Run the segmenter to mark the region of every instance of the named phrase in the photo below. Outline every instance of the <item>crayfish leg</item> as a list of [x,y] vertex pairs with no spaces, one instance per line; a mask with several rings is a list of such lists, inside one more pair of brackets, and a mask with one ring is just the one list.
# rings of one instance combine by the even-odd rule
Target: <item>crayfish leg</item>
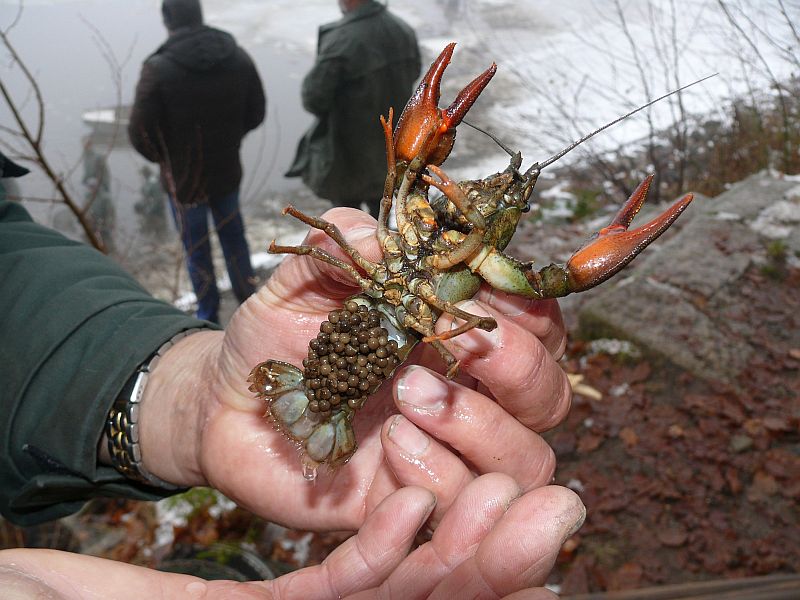
[[457,247],[452,250],[443,253],[431,255],[425,259],[427,264],[438,270],[446,270],[469,259],[481,245],[486,228],[486,222],[483,216],[473,203],[470,203],[464,191],[438,167],[430,164],[427,168],[438,177],[438,181],[427,175],[421,176],[424,181],[440,190],[468,221],[472,227],[470,232]]
[[386,147],[387,167],[387,175],[385,181],[383,196],[381,202],[378,222],[379,236],[381,235],[381,230],[388,231],[388,222],[397,179],[397,171],[392,130],[393,108],[389,108],[388,118],[384,118],[381,114],[380,120],[384,133]]
[[383,269],[382,265],[372,262],[365,258],[351,245],[346,240],[341,232],[335,224],[320,218],[307,215],[290,205],[283,210],[283,214],[288,214],[307,224],[313,228],[323,231],[329,237],[361,268],[372,278],[380,277],[383,273]]
[[446,376],[449,379],[453,379],[458,373],[460,362],[440,341],[434,339],[429,342],[439,353],[447,367]]
[[398,189],[395,206],[395,214],[397,229],[400,234],[400,239],[407,255],[415,255],[419,249],[420,242],[415,229],[408,203],[409,198],[421,172],[425,165],[421,156],[417,156],[407,166]]
[[497,325],[494,318],[474,315],[461,309],[452,303],[441,298],[436,295],[432,287],[426,282],[421,282],[414,286],[414,292],[421,300],[442,312],[445,312],[455,317],[467,322],[459,328],[443,334],[433,335],[427,334],[423,341],[427,342],[434,339],[444,340],[449,339],[469,330],[476,327],[487,331],[493,330]]
[[[441,341],[448,340],[467,332],[472,329],[478,328],[485,330],[491,330],[496,327],[496,323],[493,319],[475,316],[464,313],[467,317],[466,322],[455,328],[442,333],[423,337],[422,341],[428,343],[435,341]],[[459,315],[458,318],[465,318]]]
[[269,247],[269,253],[276,253],[301,255],[308,255],[315,259],[332,265],[341,268],[351,275],[364,291],[371,291],[374,287],[374,282],[360,274],[353,266],[319,248],[305,245],[295,246],[281,246],[272,241]]

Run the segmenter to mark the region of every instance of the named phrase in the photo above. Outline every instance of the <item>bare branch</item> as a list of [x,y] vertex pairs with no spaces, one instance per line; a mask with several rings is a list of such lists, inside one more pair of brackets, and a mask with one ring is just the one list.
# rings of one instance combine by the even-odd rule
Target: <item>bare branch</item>
[[21,19],[23,13],[24,5],[23,1],[20,0],[17,7],[17,12],[15,16],[12,20],[8,27],[1,32],[6,35],[18,24]]
[[[794,22],[789,16],[785,5],[783,0],[777,0],[780,7],[780,11],[786,22],[796,42],[800,45],[800,34],[794,24]],[[796,54],[792,53],[796,63],[800,62],[797,58]]]
[[65,187],[63,178],[58,175],[51,166],[42,149],[42,138],[44,129],[45,105],[38,83],[19,55],[5,32],[0,32],[0,41],[12,57],[14,63],[18,65],[25,76],[34,93],[37,104],[39,119],[37,131],[33,133],[26,122],[6,85],[0,79],[0,93],[5,101],[13,118],[20,130],[17,137],[21,137],[28,144],[34,155],[29,159],[40,167],[56,188],[62,201],[77,218],[90,243],[100,251],[105,252],[105,245],[99,240],[78,204]]
[[4,45],[11,56],[13,62],[19,66],[34,93],[38,107],[39,122],[36,135],[32,135],[27,126],[22,119],[20,113],[16,109],[16,105],[11,98],[10,93],[0,80],[0,91],[10,108],[13,106],[12,113],[16,121],[27,137],[29,137],[36,146],[40,146],[44,127],[44,103],[41,91],[35,78],[21,59],[7,36],[4,32],[0,32],[0,41]]
[[783,121],[783,129],[782,133],[783,141],[783,165],[784,171],[788,171],[790,163],[790,143],[789,138],[790,122],[787,103],[784,95],[783,86],[774,73],[768,62],[757,46],[752,37],[745,32],[741,25],[732,14],[726,4],[723,0],[717,0],[718,4],[727,18],[729,23],[742,37],[762,65],[767,75],[770,82],[777,92]]

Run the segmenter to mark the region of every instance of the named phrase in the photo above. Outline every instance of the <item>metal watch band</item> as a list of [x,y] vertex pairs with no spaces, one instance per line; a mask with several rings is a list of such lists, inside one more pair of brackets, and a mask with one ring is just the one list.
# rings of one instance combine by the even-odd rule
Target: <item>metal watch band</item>
[[162,480],[147,470],[142,463],[139,430],[140,405],[150,374],[154,370],[163,354],[185,337],[205,328],[193,328],[179,333],[158,348],[149,360],[139,366],[115,400],[109,412],[105,427],[107,438],[107,445],[112,465],[118,471],[128,478],[150,486],[170,491],[176,491],[184,488]]

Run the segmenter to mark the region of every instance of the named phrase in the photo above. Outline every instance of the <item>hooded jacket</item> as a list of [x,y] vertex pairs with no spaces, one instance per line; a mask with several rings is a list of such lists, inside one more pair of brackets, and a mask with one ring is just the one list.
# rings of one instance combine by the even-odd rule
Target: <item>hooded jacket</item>
[[229,33],[203,25],[190,25],[172,30],[166,42],[144,62],[128,127],[129,137],[134,148],[147,159],[160,165],[162,182],[166,190],[184,204],[204,203],[234,191],[240,186],[242,171],[239,153],[241,141],[246,133],[256,127],[265,119],[266,100],[261,80],[251,59]]
[[386,172],[385,140],[378,118],[393,107],[396,121],[410,96],[421,69],[421,58],[415,34],[409,25],[389,12],[384,5],[369,0],[337,21],[320,27],[317,58],[314,66],[302,83],[302,99],[304,108],[316,116],[316,120],[300,141],[295,159],[286,176],[302,176],[305,184],[321,197],[334,201],[358,199],[367,201],[381,198]]

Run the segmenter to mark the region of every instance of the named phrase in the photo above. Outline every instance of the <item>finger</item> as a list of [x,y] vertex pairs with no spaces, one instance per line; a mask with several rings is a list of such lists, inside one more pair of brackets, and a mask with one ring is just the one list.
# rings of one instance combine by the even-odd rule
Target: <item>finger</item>
[[513,321],[539,338],[550,353],[557,361],[561,358],[566,347],[567,337],[562,314],[557,301],[553,299],[536,300],[510,294],[484,286],[480,291],[476,298],[506,316],[510,317]]
[[[480,473],[501,472],[513,477],[525,490],[550,483],[555,470],[555,456],[549,445],[537,434],[521,423],[495,402],[481,393],[448,380],[444,377],[420,366],[410,366],[399,373],[394,385],[395,401],[402,414],[431,436],[453,448]],[[404,469],[392,464],[396,474],[405,484],[426,485],[413,476],[419,471],[412,465]],[[436,493],[441,505],[448,506],[451,500]]]
[[249,599],[265,598],[265,591],[263,582],[242,583],[230,581],[206,581],[193,576],[163,572],[95,557],[47,549],[14,549],[0,552],[0,587],[6,594],[3,598],[13,597],[18,598],[61,598],[67,600],[90,598],[113,598],[119,600],[137,600],[143,598],[153,598],[223,600],[232,598]]
[[460,492],[474,477],[464,463],[448,449],[422,431],[402,415],[394,415],[385,422],[381,432],[381,440],[387,462],[401,484],[421,486],[433,492],[437,499],[437,505],[431,519],[431,525],[435,527]]
[[[483,383],[502,406],[516,418],[535,431],[544,431],[553,427],[564,419],[570,407],[572,393],[568,378],[539,339],[496,310],[476,301],[467,301],[459,304],[460,308],[472,314],[495,317],[498,327],[490,332],[474,329],[450,339],[447,346],[461,362],[463,368]],[[458,324],[451,315],[444,314],[436,324],[436,332],[444,332]]]
[[[426,598],[439,582],[476,552],[483,540],[502,518],[512,503],[520,494],[519,486],[512,478],[496,473],[477,478],[466,487],[446,513],[431,540],[414,551],[389,577],[377,592],[377,597],[406,598]],[[477,597],[454,593],[451,598]]]
[[516,500],[495,526],[481,542],[474,555],[463,562],[437,586],[431,595],[431,599],[502,597],[526,588],[543,584],[551,570],[563,542],[579,528],[585,517],[585,509],[579,498],[568,489],[556,486],[549,486],[533,490]]
[[274,581],[275,596],[289,600],[314,597],[339,598],[380,585],[407,555],[417,533],[434,508],[435,498],[428,490],[416,487],[405,487],[388,496],[367,518],[357,534],[342,544],[319,566],[306,568],[286,575]]

